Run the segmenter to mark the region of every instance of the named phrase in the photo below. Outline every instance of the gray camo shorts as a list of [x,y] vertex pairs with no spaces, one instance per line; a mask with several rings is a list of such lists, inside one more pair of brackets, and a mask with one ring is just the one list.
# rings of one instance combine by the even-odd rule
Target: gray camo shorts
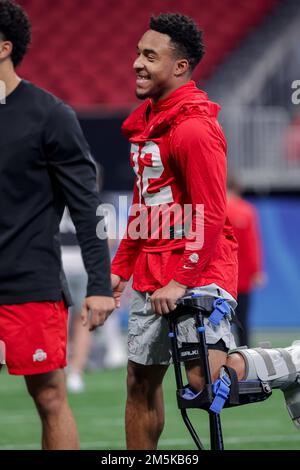
[[[146,365],[168,365],[171,361],[170,341],[168,335],[168,325],[166,319],[162,316],[153,313],[149,299],[149,295],[137,291],[133,291],[128,328],[128,359],[136,363]],[[215,326],[204,317],[206,343],[209,345],[215,345],[219,340],[223,340],[228,349],[234,349],[236,346],[234,338],[231,332],[231,314],[222,319],[219,325]],[[203,298],[203,307],[207,308],[207,302],[211,305],[214,298],[224,298],[230,306],[233,314],[237,304],[236,300],[226,291],[215,284],[188,289],[185,295],[190,295],[193,293],[200,293]],[[187,315],[180,319],[178,323],[178,337],[179,347],[181,342],[190,343],[198,342],[197,334],[194,325],[194,317]]]

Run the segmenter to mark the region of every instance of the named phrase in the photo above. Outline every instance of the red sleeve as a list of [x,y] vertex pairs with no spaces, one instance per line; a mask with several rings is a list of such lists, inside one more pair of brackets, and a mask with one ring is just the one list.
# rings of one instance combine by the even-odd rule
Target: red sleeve
[[[195,233],[197,213],[201,212],[201,204],[204,209],[204,217],[197,229],[197,235],[186,243],[185,250],[173,277],[174,280],[188,287],[195,287],[202,272],[213,256],[218,240],[222,232],[226,216],[226,143],[219,123],[197,118],[192,118],[180,124],[174,134],[171,145],[172,154],[183,178],[183,182],[188,200],[192,205],[192,229]],[[201,231],[204,235],[202,243],[194,243]]]
[[[141,238],[134,239],[130,236],[129,227],[132,220],[137,216],[130,214],[128,219],[127,228],[124,236],[121,242],[112,262],[111,270],[112,274],[115,274],[126,280],[129,280],[133,272],[136,261],[140,251]],[[132,206],[139,203],[138,190],[137,186],[135,182],[134,189]]]

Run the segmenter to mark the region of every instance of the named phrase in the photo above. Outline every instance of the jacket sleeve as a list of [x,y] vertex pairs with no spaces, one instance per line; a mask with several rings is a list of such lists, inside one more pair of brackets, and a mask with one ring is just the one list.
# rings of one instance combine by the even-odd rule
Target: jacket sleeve
[[210,261],[215,251],[218,240],[222,232],[226,216],[226,145],[222,130],[218,123],[200,118],[191,118],[179,124],[174,133],[171,143],[171,152],[181,175],[183,179],[182,184],[185,189],[187,202],[191,204],[192,213],[191,232],[186,243],[185,250],[172,279],[188,287],[195,287],[202,272]]
[[[112,273],[118,275],[125,280],[129,280],[133,273],[136,261],[140,252],[142,239],[134,237],[130,229],[131,224],[134,220],[136,216],[131,212],[128,219],[126,231],[113,260],[112,265]],[[136,182],[135,182],[133,195],[132,206],[133,207],[137,205],[139,201],[138,194],[138,190]]]
[[110,276],[110,260],[107,239],[98,239],[96,229],[100,219],[95,215],[100,202],[96,180],[97,171],[95,163],[90,153],[89,147],[85,139],[74,111],[63,103],[58,103],[52,111],[47,121],[45,132],[45,145],[50,175],[54,180],[58,190],[69,209],[71,217],[75,225],[85,267],[88,274],[87,296],[99,295],[112,296]]

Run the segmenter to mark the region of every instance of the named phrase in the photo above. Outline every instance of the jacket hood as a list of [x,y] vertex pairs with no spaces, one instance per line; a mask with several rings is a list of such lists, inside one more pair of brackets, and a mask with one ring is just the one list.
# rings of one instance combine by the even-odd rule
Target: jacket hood
[[[218,104],[210,101],[207,95],[204,91],[198,89],[194,81],[191,81],[177,89],[166,98],[154,104],[151,99],[148,99],[140,106],[125,120],[122,126],[122,131],[127,138],[131,141],[141,140],[158,137],[164,133],[170,126],[179,124],[181,120],[190,117],[200,116],[212,119],[216,119],[221,108]],[[152,113],[151,123],[147,124],[146,114],[150,109]]]

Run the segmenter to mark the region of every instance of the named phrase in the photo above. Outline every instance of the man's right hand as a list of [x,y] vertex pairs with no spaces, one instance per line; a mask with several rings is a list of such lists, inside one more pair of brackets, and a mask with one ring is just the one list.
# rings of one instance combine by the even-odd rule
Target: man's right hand
[[111,274],[111,281],[115,303],[116,308],[119,308],[120,306],[120,299],[123,292],[127,284],[127,281],[123,280],[120,276],[113,274]]

